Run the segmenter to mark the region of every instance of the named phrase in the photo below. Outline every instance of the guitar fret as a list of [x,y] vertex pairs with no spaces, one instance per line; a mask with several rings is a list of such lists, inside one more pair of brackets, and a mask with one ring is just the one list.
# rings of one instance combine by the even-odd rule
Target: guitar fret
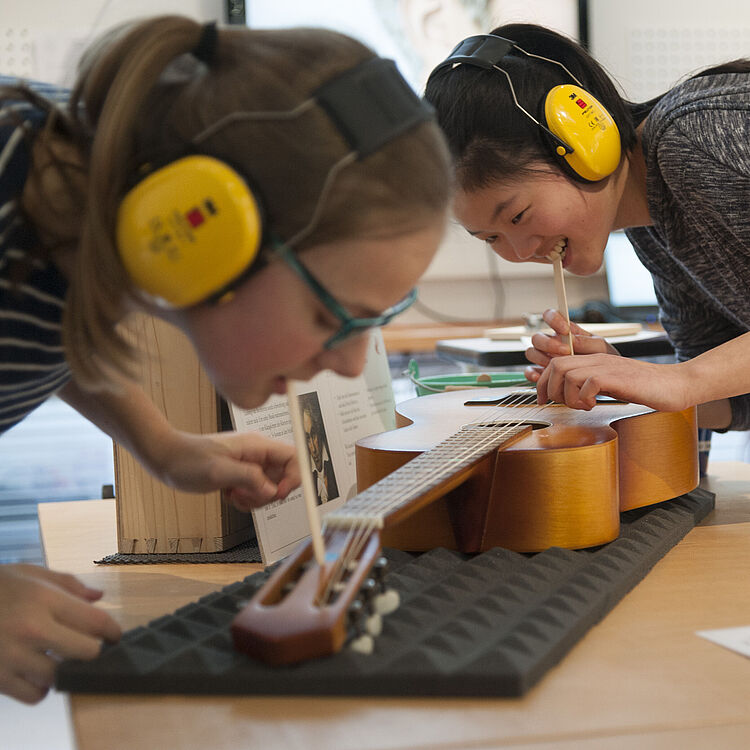
[[[351,499],[342,507],[326,516],[325,523],[327,527],[348,527],[365,523],[381,528],[386,515],[420,497],[449,477],[470,466],[518,434],[525,426],[504,426],[500,429],[495,425],[465,427],[430,450],[423,453]],[[387,502],[387,511],[381,510]]]

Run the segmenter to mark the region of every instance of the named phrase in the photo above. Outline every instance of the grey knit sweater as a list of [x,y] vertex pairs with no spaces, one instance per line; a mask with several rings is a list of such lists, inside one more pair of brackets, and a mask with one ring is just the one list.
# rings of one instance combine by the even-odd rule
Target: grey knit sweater
[[[682,362],[750,330],[750,74],[723,74],[689,80],[668,92],[650,113],[643,129],[643,144],[647,170],[648,203],[653,226],[628,229],[627,233],[638,255],[652,275],[660,309],[660,319]],[[750,429],[750,394],[732,398],[732,430]]]

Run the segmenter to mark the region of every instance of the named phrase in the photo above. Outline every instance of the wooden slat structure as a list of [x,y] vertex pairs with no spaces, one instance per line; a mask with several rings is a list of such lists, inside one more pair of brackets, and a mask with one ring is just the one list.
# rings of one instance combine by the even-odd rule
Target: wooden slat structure
[[[117,505],[118,551],[122,553],[199,553],[223,551],[249,539],[253,532],[250,514],[241,513],[223,499],[220,492],[193,494],[169,488],[147,473],[127,450],[115,444],[115,492]],[[128,327],[143,353],[140,362],[139,381],[147,394],[175,428],[204,435],[221,429],[219,399],[186,337],[173,327],[156,318],[140,315],[133,318]]]

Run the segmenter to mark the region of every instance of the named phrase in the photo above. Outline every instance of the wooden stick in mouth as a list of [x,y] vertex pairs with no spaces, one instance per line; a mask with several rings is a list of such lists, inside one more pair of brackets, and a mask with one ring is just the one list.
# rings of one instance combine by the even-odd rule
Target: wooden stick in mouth
[[568,326],[568,341],[571,355],[574,355],[573,340],[573,336],[570,325],[570,320],[566,293],[564,281],[562,260],[564,252],[555,250],[547,256],[553,263],[555,285],[559,310],[564,317]]

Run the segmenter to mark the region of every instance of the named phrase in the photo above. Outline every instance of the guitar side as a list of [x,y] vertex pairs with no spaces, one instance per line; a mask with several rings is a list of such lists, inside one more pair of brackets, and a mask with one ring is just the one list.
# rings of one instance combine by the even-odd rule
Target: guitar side
[[[694,489],[698,482],[697,435],[695,408],[673,413],[656,412],[640,405],[611,402],[598,404],[589,413],[555,404],[539,409],[489,405],[487,389],[436,394],[400,403],[397,415],[399,429],[367,438],[356,444],[358,489],[364,489],[477,418],[510,423],[525,414],[536,429],[516,443],[489,456],[474,468],[464,484],[393,528],[385,529],[382,543],[403,549],[426,550],[438,545],[475,553],[498,545],[523,552],[535,552],[555,545],[573,549],[604,544],[619,535],[619,512],[667,500]],[[493,389],[492,401],[513,393],[515,389]]]

